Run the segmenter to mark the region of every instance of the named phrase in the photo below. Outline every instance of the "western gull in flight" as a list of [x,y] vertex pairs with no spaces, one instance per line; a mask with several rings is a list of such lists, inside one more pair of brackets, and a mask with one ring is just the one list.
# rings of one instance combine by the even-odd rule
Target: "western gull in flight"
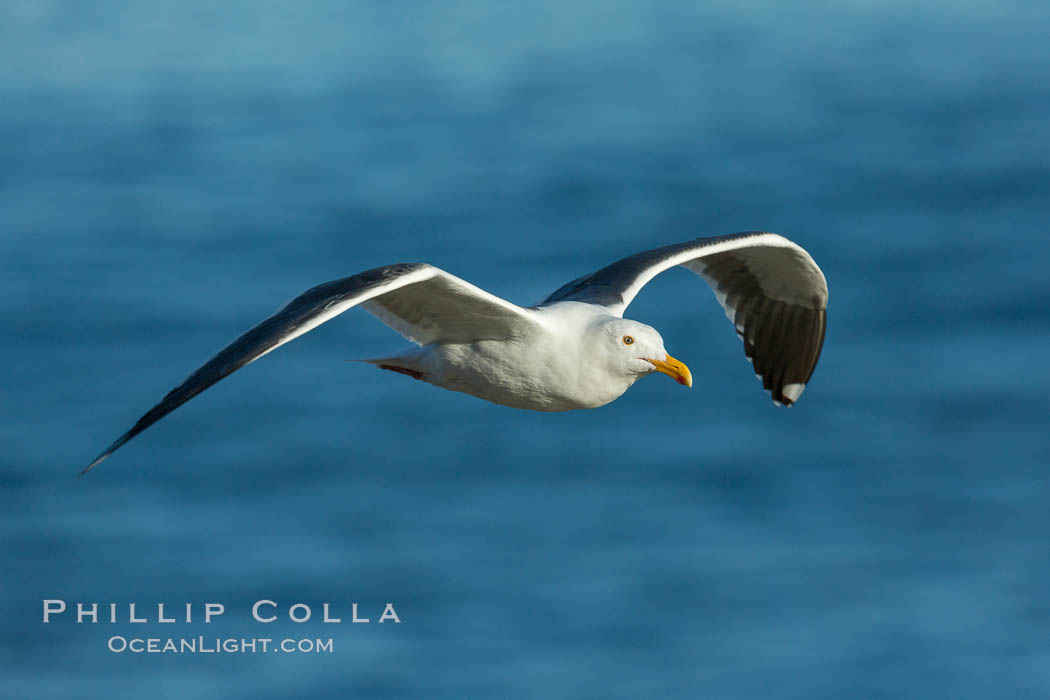
[[80,473],[86,473],[139,433],[228,375],[355,306],[360,306],[416,345],[399,353],[365,361],[441,387],[516,408],[556,411],[599,407],[618,398],[639,378],[658,371],[686,386],[693,386],[689,367],[668,354],[659,333],[648,325],[623,318],[624,311],[645,284],[674,265],[688,268],[708,282],[737,332],[757,375],[778,406],[797,402],[817,363],[825,336],[828,290],[823,273],[804,248],[775,233],[751,232],[697,239],[635,254],[566,284],[537,306],[520,307],[426,263],[404,263],[380,267],[311,288],[229,344],[162,399]]

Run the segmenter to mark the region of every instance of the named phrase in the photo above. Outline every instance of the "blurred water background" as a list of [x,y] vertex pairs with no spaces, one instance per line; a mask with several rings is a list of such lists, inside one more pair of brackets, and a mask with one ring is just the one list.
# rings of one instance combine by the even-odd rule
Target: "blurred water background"
[[[270,2],[6,0],[0,8],[0,429],[1,695],[13,698],[985,698],[1050,696],[1049,262],[1050,6],[1037,0],[898,2]],[[826,351],[798,407],[777,410],[761,390],[710,291],[687,270],[669,271],[643,291],[628,315],[656,326],[697,377],[692,392],[656,375],[601,410],[551,415],[514,411],[345,361],[401,348],[404,341],[362,311],[351,312],[224,381],[143,434],[84,480],[74,474],[178,381],[233,337],[312,284],[396,261],[428,261],[520,304],[534,303],[569,279],[639,250],[700,236],[757,229],[781,232],[809,248],[831,287]],[[212,625],[41,624],[43,598],[141,605],[224,602],[228,613]],[[334,638],[334,654],[111,654],[105,640],[114,635]],[[250,622],[248,608],[256,599],[333,605],[343,625]],[[403,624],[375,624],[384,602],[393,602]],[[373,624],[348,624],[353,601]]]

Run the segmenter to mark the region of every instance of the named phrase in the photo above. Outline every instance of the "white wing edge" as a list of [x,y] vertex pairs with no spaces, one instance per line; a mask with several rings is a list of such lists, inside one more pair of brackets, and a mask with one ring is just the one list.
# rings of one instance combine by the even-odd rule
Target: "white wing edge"
[[[622,294],[623,302],[609,308],[610,312],[622,317],[626,309],[643,287],[659,274],[673,267],[685,264],[712,255],[738,249],[754,247],[779,247],[792,249],[800,253],[811,263],[812,267],[820,276],[824,289],[828,287],[822,271],[805,249],[783,236],[773,233],[760,233],[750,236],[731,239],[686,250],[663,259],[642,271]],[[724,295],[720,295],[718,301],[732,322],[729,309],[724,305]]]

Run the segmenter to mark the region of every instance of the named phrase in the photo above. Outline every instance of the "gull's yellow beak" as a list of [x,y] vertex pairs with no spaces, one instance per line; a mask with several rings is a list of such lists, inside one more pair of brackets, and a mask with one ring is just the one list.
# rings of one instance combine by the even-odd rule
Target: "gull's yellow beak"
[[654,366],[655,371],[663,373],[676,380],[678,383],[688,387],[692,387],[692,378],[690,370],[685,364],[669,355],[667,355],[666,360],[646,359]]

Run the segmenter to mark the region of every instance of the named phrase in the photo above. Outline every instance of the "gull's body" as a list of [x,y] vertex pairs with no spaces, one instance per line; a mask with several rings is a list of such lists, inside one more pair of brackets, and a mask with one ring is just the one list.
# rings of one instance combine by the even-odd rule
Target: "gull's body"
[[616,339],[631,331],[638,335],[638,324],[624,321],[593,305],[571,300],[527,310],[533,323],[523,327],[517,337],[505,340],[484,339],[466,343],[433,343],[410,349],[396,356],[368,361],[381,367],[400,370],[442,388],[466,393],[491,402],[517,408],[545,411],[559,411],[600,407],[620,397],[642,374],[622,374],[611,372],[601,363],[579,361],[599,338],[613,328],[623,328],[623,333],[611,331]]
[[774,233],[745,233],[697,240],[636,254],[569,283],[535,307],[519,307],[432,266],[420,263],[389,265],[314,287],[236,339],[169,393],[83,471],[91,469],[140,432],[222,378],[349,309],[359,305],[415,344],[401,353],[366,361],[447,389],[513,407],[547,412],[599,407],[620,397],[638,378],[659,371],[690,387],[693,379],[688,367],[667,354],[658,331],[622,315],[639,290],[658,273],[677,265],[690,269],[709,283],[740,336],[757,375],[778,404],[792,404],[802,392],[819,359],[826,323],[827,285],[821,270],[803,248]]

